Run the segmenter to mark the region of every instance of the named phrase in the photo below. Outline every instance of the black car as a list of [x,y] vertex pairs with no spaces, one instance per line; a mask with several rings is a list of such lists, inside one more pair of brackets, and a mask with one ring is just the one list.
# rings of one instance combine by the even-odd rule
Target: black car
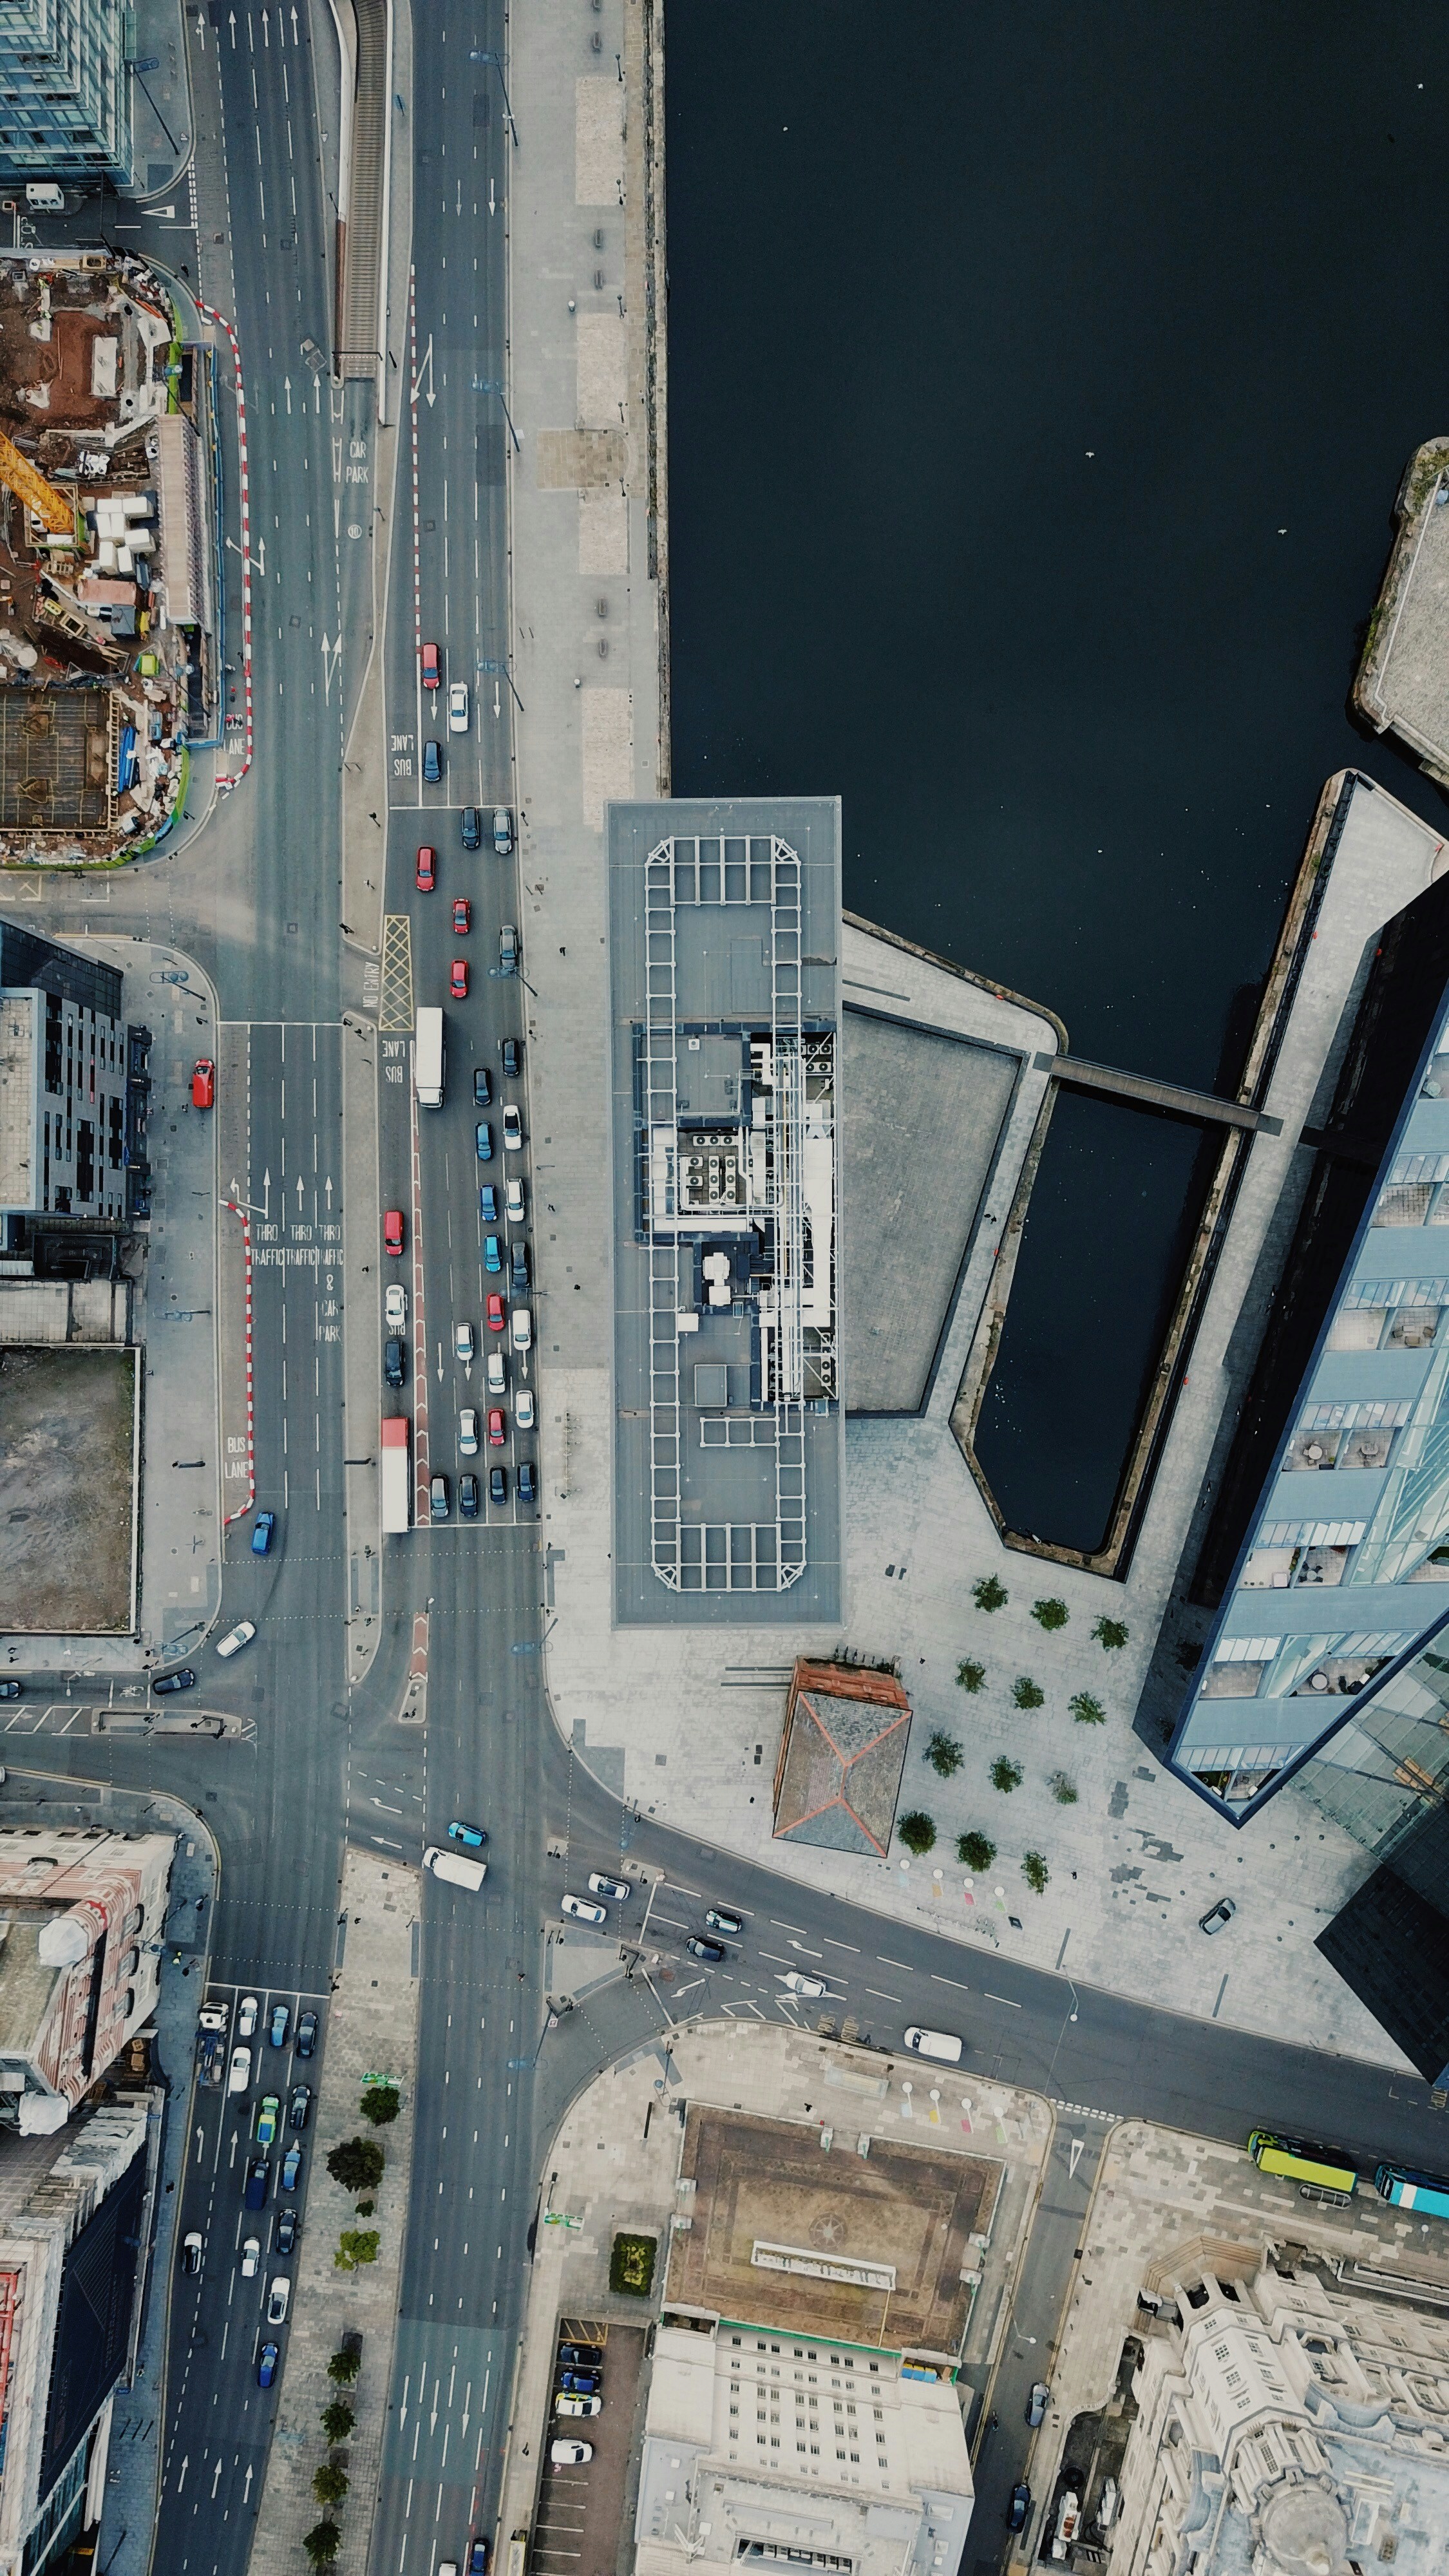
[[520,1041],[512,1037],[505,1037],[500,1040],[500,1053],[503,1072],[506,1078],[517,1079],[520,1073],[521,1053]]
[[19,1699],[24,1693],[21,1682],[11,1679],[0,1681],[0,1699],[9,1700]]
[[461,832],[462,844],[465,849],[476,851],[481,847],[481,819],[479,809],[469,806],[462,809],[461,820]]
[[519,1500],[527,1503],[533,1503],[537,1497],[533,1464],[529,1459],[519,1460],[517,1471],[517,1483]]
[[513,1296],[518,1297],[527,1293],[530,1285],[528,1248],[526,1240],[520,1237],[512,1240],[510,1247],[510,1285]]
[[440,743],[435,739],[429,739],[424,742],[423,775],[426,782],[437,783],[442,777],[442,752]]
[[1020,2533],[1024,2528],[1030,2513],[1032,2500],[1029,2485],[1020,2482],[1012,2488],[1006,2515],[1006,2528],[1013,2534]]
[[292,2207],[286,2207],[279,2214],[276,2227],[274,2243],[275,2251],[281,2255],[289,2255],[294,2251],[298,2228],[297,2211]]
[[292,2129],[299,2132],[306,2128],[310,2115],[312,2096],[310,2087],[300,2083],[293,2091],[290,2104],[289,2118]]
[[486,1067],[476,1067],[473,1076],[473,1095],[475,1107],[485,1107],[491,1105],[492,1095],[490,1073]]
[[269,2164],[266,2155],[261,2155],[250,2160],[247,2167],[244,2190],[244,2206],[252,2210],[261,2209],[266,2203],[269,2184]]
[[[152,1684],[153,1692],[157,1695],[166,1695],[195,1687],[197,1676],[192,1668],[183,1668],[175,1672],[155,1677]],[[12,1691],[7,1691],[5,1695],[19,1695],[19,1685],[14,1685]]]
[[560,2344],[558,2355],[559,2363],[565,2367],[588,2367],[601,2365],[604,2359],[603,2348],[594,2344],[572,2343]]
[[459,1509],[461,1518],[477,1518],[479,1509],[479,1489],[477,1475],[465,1472],[459,1479]]
[[599,2393],[601,2374],[598,2370],[583,2370],[567,2369],[560,2373],[559,2386],[564,2393],[590,2395]]
[[506,1477],[505,1472],[501,1465],[495,1465],[490,1469],[489,1478],[490,1500],[496,1506],[501,1506],[506,1502],[507,1494]]
[[690,1955],[709,1964],[717,1964],[724,1961],[727,1955],[724,1945],[714,1940],[693,1936],[688,1940],[686,1947]]
[[384,1376],[387,1386],[396,1389],[402,1388],[405,1382],[405,1362],[403,1341],[397,1337],[388,1337],[384,1347]]
[[316,2011],[308,2009],[301,2014],[298,2022],[295,2043],[296,2055],[309,2059],[315,2051],[319,2025]]

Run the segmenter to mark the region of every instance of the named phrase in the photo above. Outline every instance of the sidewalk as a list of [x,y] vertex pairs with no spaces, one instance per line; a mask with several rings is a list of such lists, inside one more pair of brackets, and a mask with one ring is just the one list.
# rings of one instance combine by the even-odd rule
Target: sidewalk
[[131,82],[133,138],[133,196],[152,199],[182,183],[191,156],[193,120],[182,0],[132,0],[133,38],[127,54],[134,66]]

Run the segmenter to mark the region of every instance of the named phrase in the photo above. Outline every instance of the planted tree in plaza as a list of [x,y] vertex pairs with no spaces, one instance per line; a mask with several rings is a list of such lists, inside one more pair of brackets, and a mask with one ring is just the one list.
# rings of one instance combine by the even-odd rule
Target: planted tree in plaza
[[355,2428],[356,2419],[354,2411],[345,2400],[334,2398],[322,2411],[320,2420],[327,2440],[331,2443],[342,2443]]
[[923,1756],[939,1776],[946,1778],[953,1776],[961,1768],[963,1757],[962,1748],[959,1741],[943,1730],[935,1730],[928,1739]]
[[994,1574],[977,1581],[973,1587],[972,1598],[977,1609],[988,1614],[996,1612],[1007,1604],[1009,1596],[1006,1588]]
[[1021,1873],[1034,1893],[1043,1894],[1049,1882],[1049,1872],[1044,1856],[1035,1851],[1028,1851],[1022,1858]]
[[1105,1722],[1106,1712],[1100,1700],[1090,1693],[1080,1692],[1072,1697],[1068,1704],[1070,1712],[1076,1722],[1089,1725],[1099,1725]]
[[987,1835],[975,1830],[960,1835],[957,1842],[957,1859],[973,1873],[983,1872],[990,1868],[996,1857],[997,1846]]
[[1068,1606],[1057,1597],[1047,1597],[1036,1600],[1032,1607],[1031,1615],[1044,1631],[1053,1632],[1066,1626],[1069,1616]]
[[1067,1805],[1078,1802],[1078,1791],[1070,1776],[1061,1769],[1050,1775],[1049,1785],[1058,1804]]
[[386,2161],[383,2149],[377,2141],[354,2137],[338,2144],[327,2155],[326,2164],[329,2174],[342,2188],[354,2194],[375,2190],[381,2180]]
[[1096,1622],[1092,1631],[1093,1638],[1108,1652],[1120,1651],[1128,1641],[1129,1631],[1125,1623],[1103,1615]]
[[1002,1793],[1010,1793],[1020,1784],[1024,1775],[1021,1766],[1004,1757],[999,1757],[992,1765],[990,1775],[993,1786]]
[[327,2566],[334,2563],[340,2552],[342,2536],[340,2525],[330,2516],[318,2521],[303,2537],[302,2545],[310,2562],[315,2566]]
[[1020,1710],[1029,1711],[1037,1709],[1044,1705],[1045,1694],[1032,1677],[1020,1674],[1013,1684],[1012,1697],[1014,1705]]
[[935,1847],[936,1831],[932,1818],[922,1811],[911,1811],[897,1821],[897,1837],[913,1855],[922,1856]]
[[350,2480],[346,2471],[337,2464],[327,2462],[320,2465],[314,2473],[312,2481],[313,2494],[319,2504],[326,2506],[340,2504],[349,2492]]
[[361,2348],[359,2339],[350,2339],[332,2353],[327,2365],[327,2375],[335,2385],[350,2386],[357,2380],[361,2365]]
[[958,1687],[970,1694],[977,1693],[983,1688],[986,1676],[986,1667],[975,1659],[963,1659],[957,1666],[956,1679]]
[[361,2115],[375,2126],[387,2125],[398,2118],[400,2110],[400,2096],[396,2086],[389,2084],[369,2085],[363,2092],[360,2105]]
[[342,2230],[333,2265],[344,2270],[355,2271],[359,2266],[376,2262],[380,2240],[378,2230]]

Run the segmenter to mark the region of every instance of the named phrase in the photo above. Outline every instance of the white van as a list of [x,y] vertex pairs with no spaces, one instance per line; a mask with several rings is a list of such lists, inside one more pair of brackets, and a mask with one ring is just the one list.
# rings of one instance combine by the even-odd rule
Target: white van
[[943,2063],[956,2064],[960,2062],[963,2052],[963,2041],[958,2037],[929,2029],[913,2026],[906,2029],[904,2036],[905,2046],[915,2054]]
[[423,1852],[423,1864],[434,1876],[474,1892],[480,1891],[487,1873],[487,1865],[483,1862],[432,1845]]
[[511,1310],[510,1321],[512,1346],[516,1352],[525,1353],[532,1347],[532,1325],[531,1312],[527,1307],[515,1305]]

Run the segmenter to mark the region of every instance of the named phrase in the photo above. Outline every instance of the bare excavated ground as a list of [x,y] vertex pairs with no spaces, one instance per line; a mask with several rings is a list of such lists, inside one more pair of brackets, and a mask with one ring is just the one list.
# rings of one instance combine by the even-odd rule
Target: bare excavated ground
[[13,1634],[126,1633],[132,1624],[133,1431],[137,1392],[134,1350],[61,1345],[0,1347],[0,1628]]

